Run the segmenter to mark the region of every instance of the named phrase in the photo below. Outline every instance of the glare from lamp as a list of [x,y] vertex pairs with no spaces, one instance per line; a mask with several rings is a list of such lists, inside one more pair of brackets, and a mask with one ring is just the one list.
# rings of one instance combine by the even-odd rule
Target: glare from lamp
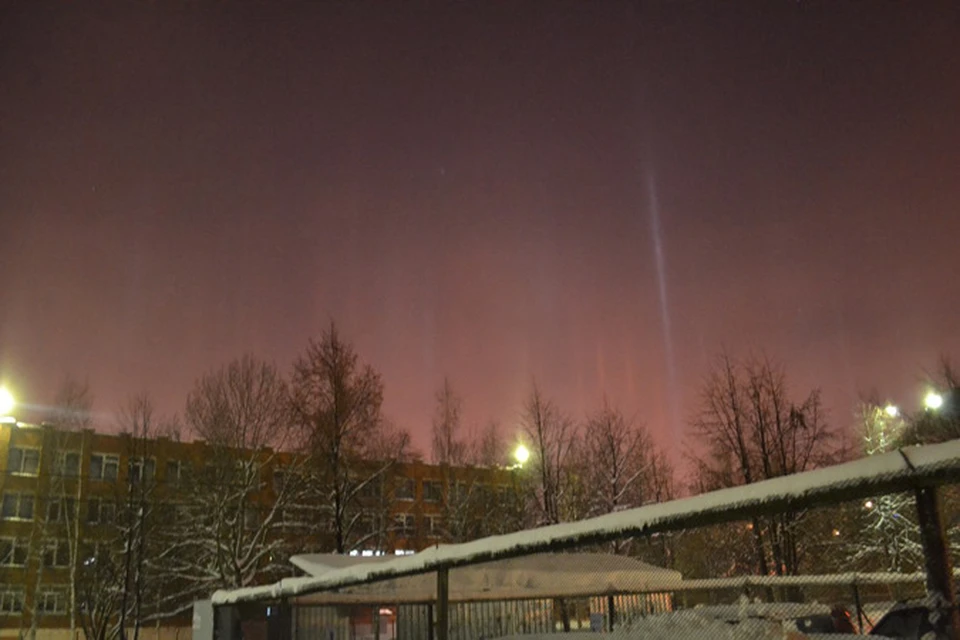
[[924,399],[924,404],[927,409],[932,410],[936,410],[942,407],[944,401],[942,395],[934,391],[929,391]]
[[522,444],[519,444],[515,450],[514,455],[515,460],[521,465],[525,464],[529,460],[530,454],[529,450]]
[[898,417],[899,413],[899,409],[896,405],[888,404],[884,409],[884,411],[888,417],[894,418]]
[[11,392],[4,387],[0,387],[0,416],[7,416],[12,412],[16,404],[15,400]]

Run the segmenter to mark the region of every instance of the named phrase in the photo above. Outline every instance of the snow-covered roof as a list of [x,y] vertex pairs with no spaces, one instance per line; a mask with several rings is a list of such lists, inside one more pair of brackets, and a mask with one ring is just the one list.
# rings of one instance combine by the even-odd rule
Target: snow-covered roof
[[269,600],[431,572],[444,567],[455,568],[511,557],[628,537],[682,529],[745,519],[759,513],[769,513],[891,492],[960,476],[960,439],[940,444],[907,448],[826,468],[615,513],[594,518],[486,538],[470,542],[430,548],[418,553],[381,562],[363,563],[333,570],[318,576],[286,579],[271,585],[216,592],[211,599],[215,605],[246,601]]
[[[449,574],[449,597],[452,601],[475,600],[497,600],[564,596],[597,595],[604,593],[654,591],[675,588],[682,580],[679,572],[654,566],[629,557],[595,553],[547,553],[495,561],[451,570]],[[434,574],[421,574],[348,588],[334,594],[320,593],[307,596],[301,600],[321,602],[332,599],[342,602],[346,599],[352,602],[433,601],[436,593],[436,578]],[[318,577],[349,566],[367,565],[385,561],[383,557],[355,557],[325,554],[294,556],[291,562],[312,576]]]

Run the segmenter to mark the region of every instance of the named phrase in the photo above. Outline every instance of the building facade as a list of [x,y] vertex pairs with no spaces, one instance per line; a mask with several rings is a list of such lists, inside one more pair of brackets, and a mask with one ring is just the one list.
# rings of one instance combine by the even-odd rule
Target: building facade
[[[124,617],[181,624],[190,601],[206,589],[272,581],[293,553],[334,551],[333,514],[338,513],[344,551],[366,555],[414,552],[434,544],[462,541],[518,528],[522,512],[515,475],[507,468],[443,467],[411,461],[388,464],[365,461],[354,466],[338,511],[326,503],[327,485],[311,486],[311,479],[324,478],[323,466],[289,452],[226,450],[201,441],[184,442],[165,437],[148,438],[11,423],[0,426],[0,636],[23,635],[39,628],[74,629],[99,640]],[[216,549],[234,547],[234,565],[223,567]],[[192,577],[216,573],[208,583]]]

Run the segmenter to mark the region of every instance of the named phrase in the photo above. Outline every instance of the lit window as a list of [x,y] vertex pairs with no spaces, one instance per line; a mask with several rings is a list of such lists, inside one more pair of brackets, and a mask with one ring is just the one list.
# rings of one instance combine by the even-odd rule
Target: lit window
[[37,476],[39,471],[40,455],[40,450],[35,448],[14,447],[10,449],[8,461],[8,473]]
[[2,506],[2,518],[8,520],[32,520],[34,515],[34,494],[9,492],[4,494]]

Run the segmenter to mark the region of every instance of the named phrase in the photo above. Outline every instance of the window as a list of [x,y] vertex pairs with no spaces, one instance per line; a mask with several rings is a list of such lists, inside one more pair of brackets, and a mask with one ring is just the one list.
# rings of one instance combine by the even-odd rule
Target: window
[[399,534],[408,537],[414,535],[416,528],[416,519],[414,515],[410,514],[400,514],[396,516],[395,515],[396,529]]
[[274,492],[278,494],[282,492],[285,485],[285,472],[281,470],[275,470],[273,476],[273,488]]
[[66,567],[70,565],[70,551],[68,542],[65,540],[58,540],[49,544],[44,551],[43,558],[45,568],[62,567]]
[[87,522],[91,524],[113,524],[116,519],[116,506],[111,502],[97,498],[90,498],[88,505],[88,513]]
[[462,502],[466,500],[469,494],[468,487],[464,482],[456,481],[450,486],[451,500],[453,502]]
[[8,473],[37,476],[39,471],[40,455],[40,450],[35,448],[12,447],[10,450],[8,461]]
[[423,498],[424,502],[441,502],[443,493],[442,483],[439,481],[423,481]]
[[97,480],[116,481],[118,476],[119,464],[119,457],[116,455],[102,454],[96,453],[91,455],[90,466],[90,479]]
[[2,518],[8,520],[32,520],[34,513],[34,494],[10,492],[12,493],[4,493],[2,507]]
[[380,478],[371,478],[364,482],[358,490],[358,496],[363,499],[377,499],[381,497],[381,482]]
[[413,479],[405,478],[399,479],[396,487],[394,493],[395,498],[399,500],[411,501],[415,499],[415,484]]
[[24,591],[22,587],[6,586],[0,587],[0,615],[10,615],[12,614],[19,615],[23,613]]
[[55,523],[69,521],[73,521],[76,514],[76,500],[73,498],[65,498],[63,499],[51,499],[47,502],[46,521],[50,523]]
[[58,455],[57,467],[57,471],[62,477],[73,478],[78,477],[80,472],[80,465],[81,457],[79,452],[65,452]]
[[26,565],[29,547],[27,539],[5,538],[0,540],[0,566],[13,567],[22,567]]
[[426,517],[427,534],[431,536],[437,536],[441,534],[442,530],[440,517],[431,515]]
[[61,614],[66,613],[66,598],[64,592],[57,590],[44,590],[36,594],[36,607],[37,611],[47,614]]
[[155,468],[156,464],[154,458],[133,458],[129,460],[128,472],[130,483],[135,483],[148,482],[153,480],[155,476]]
[[173,486],[177,486],[180,484],[182,471],[182,465],[181,461],[175,460],[168,460],[166,464],[166,470],[165,479],[168,484]]

